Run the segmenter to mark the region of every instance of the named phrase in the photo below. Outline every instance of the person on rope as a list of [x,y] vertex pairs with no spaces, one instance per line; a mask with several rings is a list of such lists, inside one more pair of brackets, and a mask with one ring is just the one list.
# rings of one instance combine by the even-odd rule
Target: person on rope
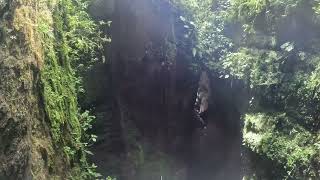
[[197,90],[197,95],[194,106],[194,115],[195,119],[198,123],[199,124],[201,129],[205,129],[207,125],[207,118],[210,93],[211,93],[210,84],[210,80],[207,72],[205,71],[203,71],[200,76],[198,91]]

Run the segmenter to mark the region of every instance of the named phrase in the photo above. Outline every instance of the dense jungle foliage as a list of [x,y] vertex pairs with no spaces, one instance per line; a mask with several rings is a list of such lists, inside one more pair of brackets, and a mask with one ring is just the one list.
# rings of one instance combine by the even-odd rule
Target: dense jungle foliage
[[185,14],[180,19],[186,22],[186,27],[190,32],[184,36],[188,39],[191,33],[196,36],[193,47],[193,53],[198,60],[203,62],[215,75],[229,80],[231,84],[233,80],[239,79],[244,81],[250,94],[250,103],[249,110],[243,114],[243,149],[242,158],[245,163],[247,158],[253,158],[252,165],[243,165],[248,167],[244,167],[245,179],[320,179],[320,115],[319,111],[320,101],[320,62],[319,55],[320,2],[316,0],[228,0],[176,0],[175,2],[179,8],[184,9]]

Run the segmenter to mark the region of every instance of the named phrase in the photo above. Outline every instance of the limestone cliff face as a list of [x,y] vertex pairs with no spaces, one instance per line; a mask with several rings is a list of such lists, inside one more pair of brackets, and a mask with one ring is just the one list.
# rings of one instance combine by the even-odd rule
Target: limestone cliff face
[[[32,120],[36,119],[37,115],[37,101],[35,101],[33,72],[31,69],[31,64],[26,63],[33,58],[25,54],[14,56],[8,50],[1,47],[0,54],[0,73],[1,77],[0,84],[0,159],[0,179],[22,179],[25,177],[31,180],[31,168],[30,164],[31,152],[31,134]],[[35,110],[30,110],[30,107],[35,107]]]
[[[187,65],[188,60],[178,62],[178,51],[175,39],[175,18],[168,4],[161,4],[150,1],[139,1],[132,3],[125,1],[119,1],[116,7],[116,11],[113,17],[112,35],[113,39],[111,50],[112,55],[111,60],[111,66],[113,81],[113,86],[117,103],[121,106],[125,105],[128,110],[135,119],[135,123],[138,129],[147,137],[157,137],[156,143],[161,147],[164,148],[168,145],[165,131],[176,122],[177,117],[172,117],[180,107],[181,112],[188,107],[188,103],[184,103],[186,106],[178,106],[186,97],[181,96],[181,92],[190,99],[189,106],[192,101],[193,89],[187,87],[189,79],[186,79],[187,70],[178,68],[183,64]],[[178,91],[178,83],[185,83],[186,92]]]
[[[110,61],[109,65],[102,65],[97,69],[105,68],[105,73],[98,74],[112,77],[106,82],[103,77],[96,77],[102,80],[95,84],[99,88],[102,82],[109,83],[110,88],[106,88],[105,92],[111,93],[113,97],[105,97],[105,102],[100,98],[100,106],[98,122],[99,136],[98,142],[93,149],[95,155],[93,159],[102,173],[113,173],[123,179],[151,180],[159,178],[176,180],[197,179],[237,179],[240,175],[240,111],[237,104],[239,97],[246,93],[241,93],[241,83],[235,82],[231,83],[220,79],[213,74],[209,76],[211,96],[206,101],[208,112],[208,130],[199,129],[193,114],[200,76],[199,72],[192,70],[192,64],[196,63],[192,53],[189,40],[184,38],[185,28],[179,17],[181,12],[173,7],[168,1],[130,0],[117,0],[114,5],[114,11],[106,17],[112,21],[111,33],[112,41],[109,51]],[[116,163],[120,169],[114,169],[108,160]],[[101,18],[105,13],[101,15],[95,11],[94,16]],[[95,79],[92,73],[88,79]],[[122,159],[119,164],[116,159]],[[108,107],[107,113],[103,113],[106,109]],[[111,148],[117,144],[116,149]]]
[[44,111],[39,89],[39,72],[32,62],[35,60],[34,57],[25,51],[23,47],[15,45],[9,49],[3,45],[0,49],[0,74],[1,78],[0,83],[0,168],[0,179],[6,180],[27,179],[47,179],[54,176],[62,178],[68,173],[62,169],[65,167],[63,157],[58,155],[58,151],[54,149],[54,144],[51,138],[48,124],[45,120]]
[[65,179],[71,174],[71,166],[70,161],[63,151],[63,147],[52,139],[52,125],[45,109],[43,91],[43,85],[41,81],[42,70],[45,66],[44,49],[38,30],[40,19],[46,17],[45,21],[49,24],[52,19],[53,4],[48,1],[33,1],[5,0],[0,2],[0,180]]

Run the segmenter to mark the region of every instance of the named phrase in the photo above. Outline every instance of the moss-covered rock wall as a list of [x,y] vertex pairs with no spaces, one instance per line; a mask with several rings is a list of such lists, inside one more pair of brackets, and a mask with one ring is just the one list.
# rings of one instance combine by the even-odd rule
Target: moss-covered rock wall
[[90,136],[84,133],[90,126],[91,116],[79,108],[77,97],[81,91],[81,67],[86,66],[97,56],[101,48],[103,40],[100,36],[99,28],[86,12],[87,1],[72,2],[74,1],[29,0],[25,1],[15,0],[0,1],[0,83],[0,179],[93,179],[99,175],[94,171],[94,167],[88,164],[86,158],[86,149],[90,141],[94,140],[94,136]]

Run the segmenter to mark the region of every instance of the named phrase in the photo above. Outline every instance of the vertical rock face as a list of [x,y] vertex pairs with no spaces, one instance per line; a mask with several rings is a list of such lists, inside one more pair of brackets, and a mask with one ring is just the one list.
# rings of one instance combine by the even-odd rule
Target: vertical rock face
[[0,158],[0,179],[32,179],[31,170],[32,147],[31,143],[32,129],[33,122],[38,120],[39,116],[38,101],[38,93],[36,89],[37,75],[37,71],[33,64],[34,58],[21,46],[15,44],[17,36],[9,36],[11,16],[14,10],[13,3],[11,4],[7,1],[5,1],[5,5],[1,6],[0,29],[0,78]]
[[[39,5],[37,1],[22,2],[17,0],[5,0],[0,2],[0,180],[65,179],[70,172],[70,166],[62,152],[61,147],[54,143],[51,137],[50,130],[50,124],[45,114],[45,109],[42,97],[42,90],[40,86],[40,81],[41,69],[38,57],[42,50],[36,51],[32,49],[40,44],[39,39],[27,39],[30,38],[36,38],[35,24],[32,24],[35,19],[31,19],[38,14],[32,13],[43,13],[41,8],[35,9],[35,5]],[[25,31],[21,31],[14,26],[14,22],[22,21],[30,26],[23,26]],[[29,43],[39,43],[32,45]],[[40,5],[46,5],[45,3]]]
[[[205,78],[206,86],[211,83],[211,87],[206,87],[212,96],[206,96],[203,108],[208,109],[208,130],[197,129],[193,113],[200,75],[190,69],[193,56],[187,40],[183,39],[183,26],[180,21],[178,11],[165,1],[133,0],[117,0],[115,4],[115,8],[111,16],[112,24],[111,31],[112,41],[110,50],[111,56],[111,63],[106,69],[111,75],[111,90],[105,92],[112,93],[112,97],[109,101],[111,117],[106,115],[99,118],[98,123],[106,128],[105,132],[99,131],[100,141],[93,149],[95,154],[94,159],[103,174],[111,172],[116,174],[120,172],[120,179],[135,179],[139,180],[168,179],[176,180],[196,179],[203,180],[215,178],[226,179],[240,179],[240,111],[237,107],[236,97],[243,95],[238,93],[240,88],[236,83],[230,86],[230,82],[226,82],[217,78]],[[116,134],[123,145],[119,154],[111,151],[113,145],[110,134]],[[113,171],[111,166],[107,166],[105,161],[98,159],[118,159],[123,162],[118,165],[123,168],[117,172]],[[116,128],[117,133],[113,133]]]
[[[1,78],[0,83],[0,155],[0,179],[31,179],[31,168],[30,164],[31,152],[31,122],[36,116],[35,112],[37,112],[33,88],[33,73],[30,69],[30,63],[29,66],[27,62],[31,57],[20,55],[14,57],[14,56],[1,46],[0,55],[0,74]],[[30,110],[30,107],[35,107],[35,109]]]
[[[56,168],[53,164],[59,164],[59,158],[54,155],[53,145],[50,137],[48,124],[44,120],[43,110],[41,104],[38,86],[38,72],[36,67],[31,63],[34,59],[31,55],[24,52],[18,47],[14,47],[17,49],[13,52],[1,46],[0,55],[0,74],[1,78],[0,83],[0,166],[0,179],[46,179],[51,177],[49,171],[51,170],[53,174],[58,173]],[[65,174],[60,171],[59,173]]]
[[[165,178],[177,178],[185,173],[186,166],[181,164],[189,148],[183,146],[185,141],[189,141],[192,121],[192,110],[197,88],[197,76],[188,68],[191,58],[185,55],[184,50],[177,48],[175,37],[175,24],[177,20],[170,5],[162,1],[137,0],[133,1],[121,0],[115,2],[115,10],[112,15],[112,26],[111,32],[112,38],[111,51],[111,63],[108,67],[112,78],[110,86],[112,95],[111,104],[112,117],[108,119],[107,114],[104,119],[98,120],[98,124],[104,124],[106,131],[100,130],[102,134],[98,134],[100,140],[94,148],[96,164],[104,171],[109,172],[105,162],[100,161],[101,158],[106,159],[114,154],[114,147],[119,147],[113,140],[116,135],[123,145],[117,152],[122,152],[122,179],[159,179],[161,175]],[[181,175],[175,175],[178,170]],[[103,153],[103,149],[109,151]],[[168,161],[178,161],[174,163]]]
[[118,1],[116,8],[116,12],[113,19],[112,34],[113,39],[112,48],[112,73],[115,95],[119,104],[124,104],[130,113],[134,116],[137,127],[144,134],[148,136],[159,137],[158,145],[164,147],[166,143],[160,141],[166,141],[160,139],[164,137],[162,128],[167,129],[170,122],[174,122],[171,112],[175,111],[178,96],[176,90],[176,76],[177,72],[176,51],[176,46],[174,38],[174,29],[173,18],[170,10],[153,3],[150,1],[137,1],[133,3],[125,1]]

